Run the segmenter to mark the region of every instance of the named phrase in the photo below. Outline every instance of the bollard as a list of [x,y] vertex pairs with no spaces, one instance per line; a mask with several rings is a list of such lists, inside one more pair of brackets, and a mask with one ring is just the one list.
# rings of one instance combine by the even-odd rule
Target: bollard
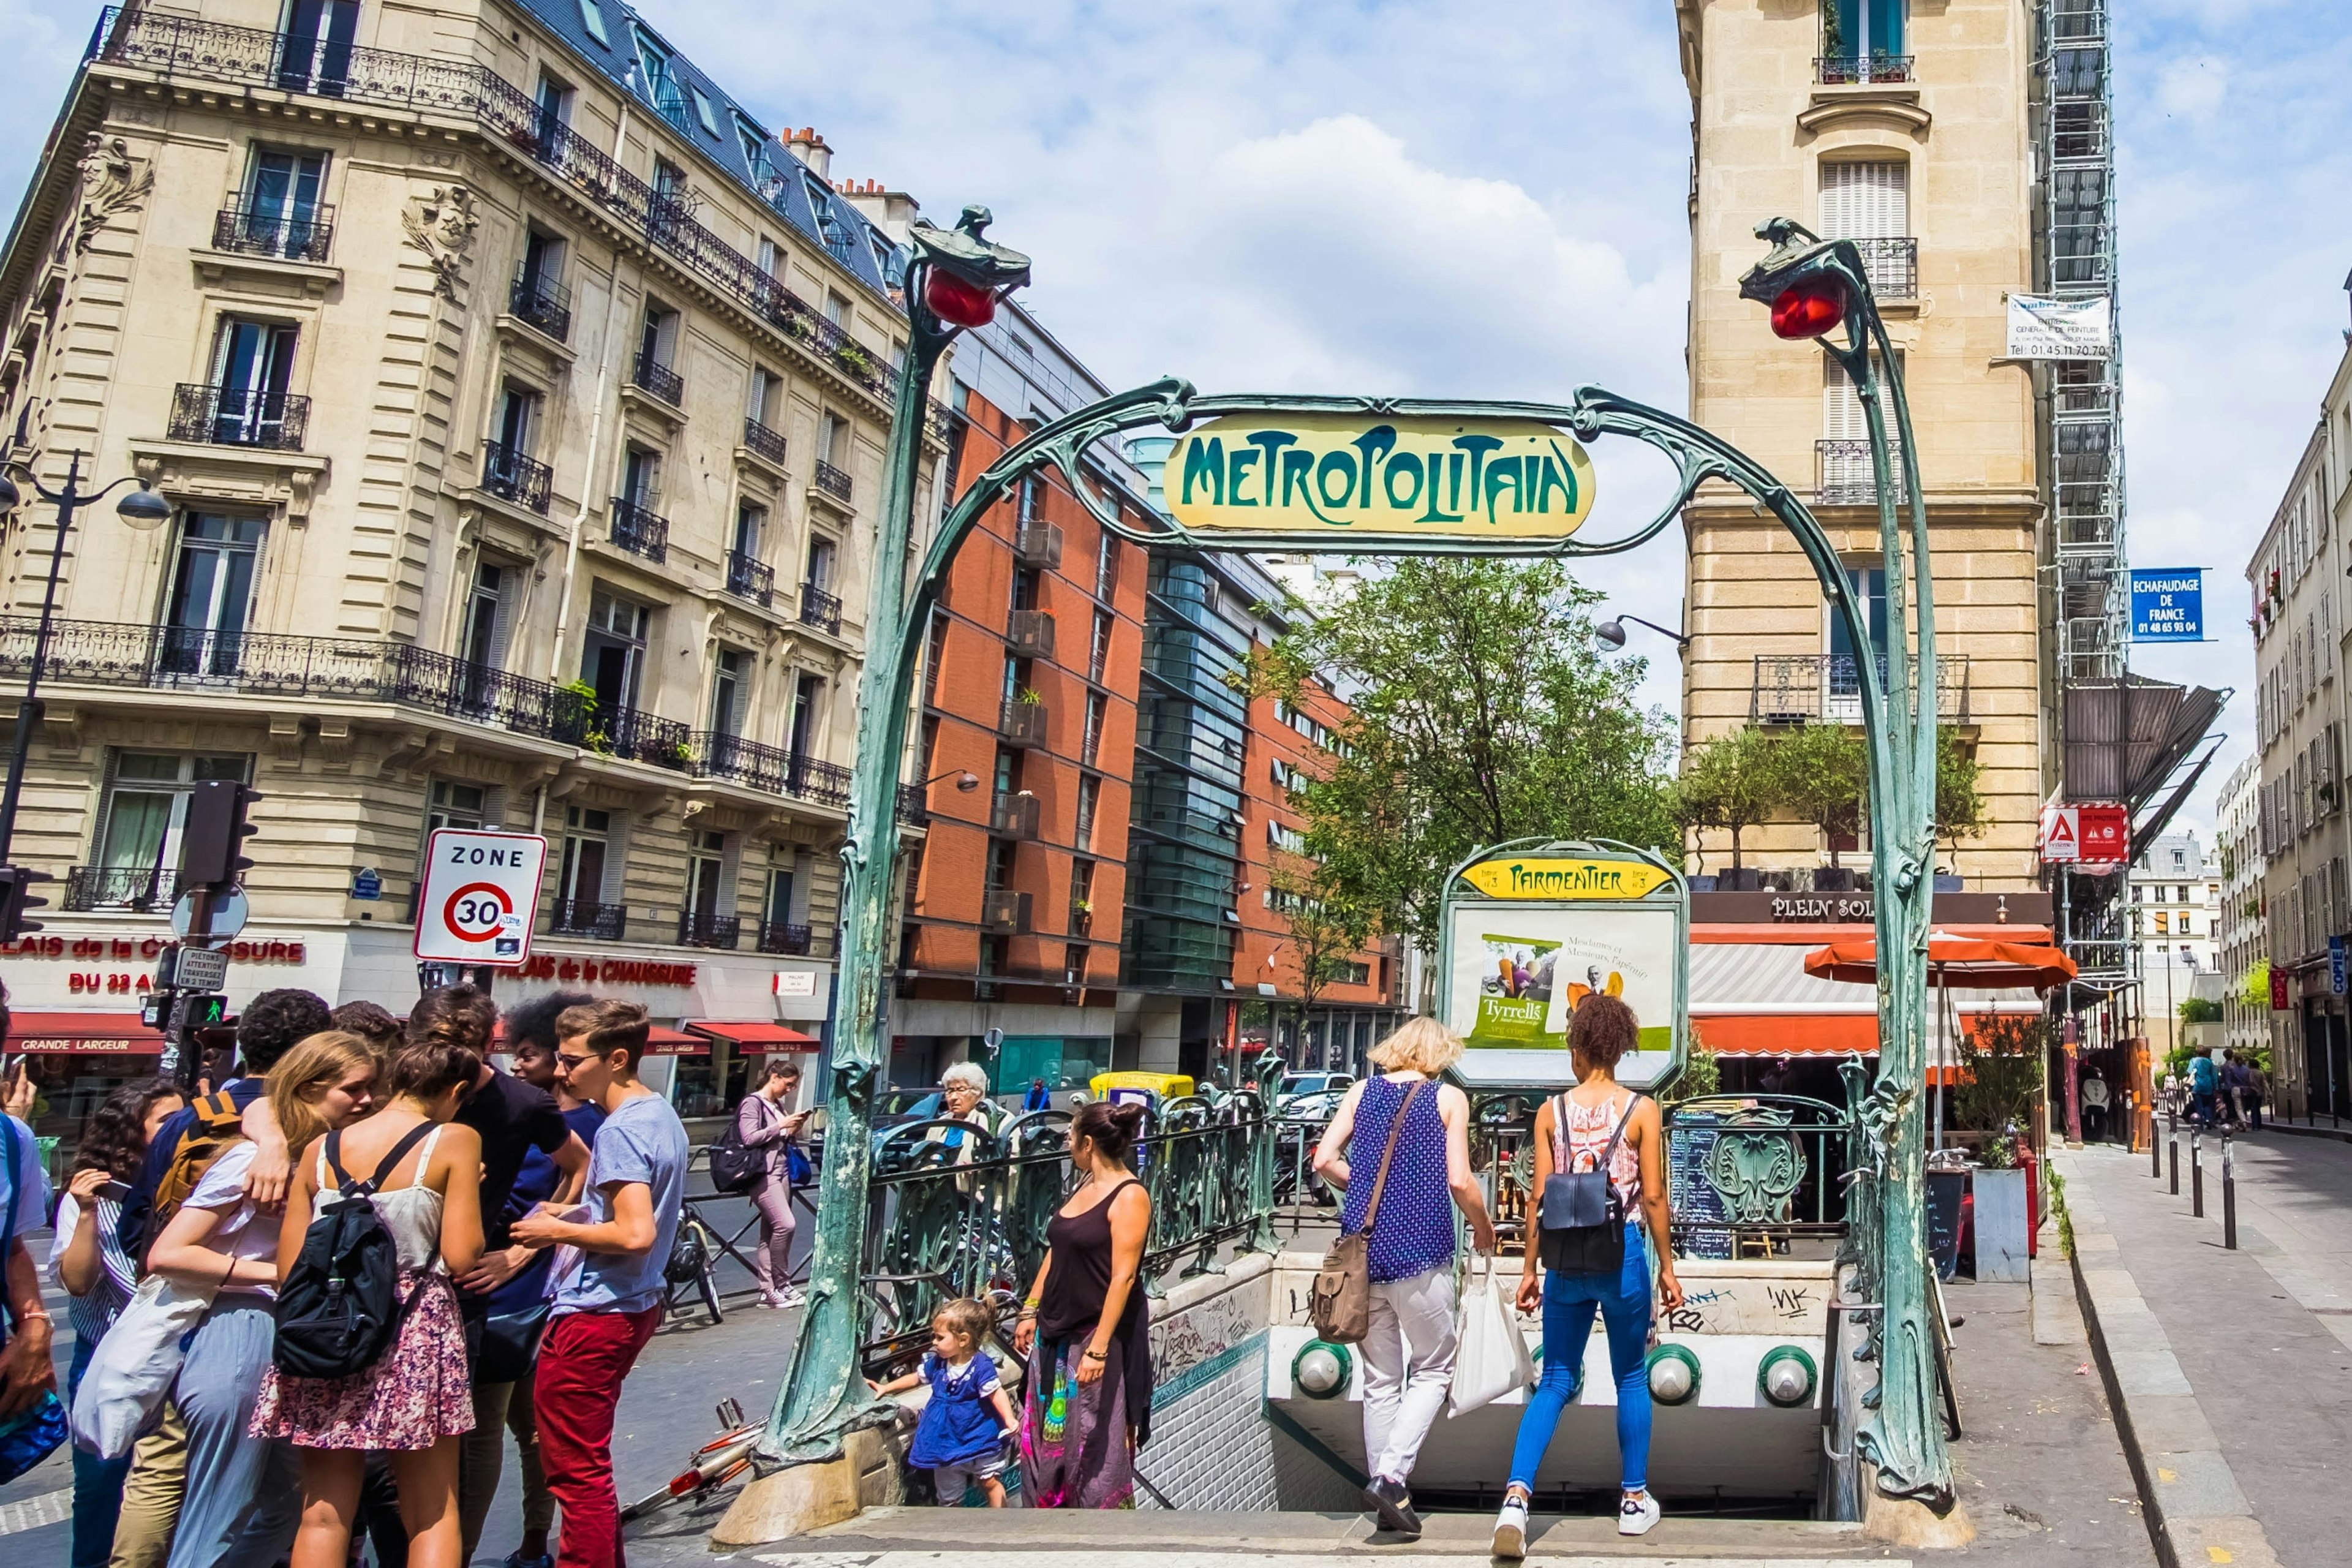
[[2230,1135],[2225,1131],[2221,1142],[2221,1181],[2222,1215],[2225,1248],[2235,1250],[2237,1246],[2236,1213],[2234,1195],[2234,1173],[2232,1150]]
[[2191,1163],[2192,1216],[2203,1218],[2204,1213],[2201,1158],[2201,1129],[2192,1131],[2190,1143]]
[[2180,1191],[2179,1170],[2179,1142],[2176,1125],[2169,1142],[2169,1195],[2178,1196]]

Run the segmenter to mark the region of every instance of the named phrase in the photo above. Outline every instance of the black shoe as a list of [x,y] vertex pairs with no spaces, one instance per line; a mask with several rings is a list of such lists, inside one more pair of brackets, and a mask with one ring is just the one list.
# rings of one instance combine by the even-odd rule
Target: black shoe
[[1374,1507],[1384,1530],[1402,1535],[1418,1537],[1423,1527],[1412,1507],[1409,1491],[1402,1482],[1383,1478],[1376,1478],[1362,1489],[1362,1497]]

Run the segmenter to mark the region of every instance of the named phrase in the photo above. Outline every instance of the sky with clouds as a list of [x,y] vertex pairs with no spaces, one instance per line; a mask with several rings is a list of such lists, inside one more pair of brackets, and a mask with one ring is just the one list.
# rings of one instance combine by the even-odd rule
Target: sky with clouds
[[[1112,385],[1182,373],[1204,388],[1562,398],[1586,380],[1681,409],[1689,115],[1667,0],[898,0],[781,8],[769,0],[642,0],[647,18],[774,126],[816,126],[835,149],[834,173],[912,191],[944,223],[968,200],[992,207],[1000,237],[1037,258],[1030,308]],[[2252,673],[2242,570],[2308,436],[2351,318],[2342,288],[2352,257],[2352,29],[2341,0],[2116,0],[2132,557],[2141,566],[2208,566],[2214,647],[2146,649],[2135,663],[2147,674],[2236,687],[2227,749],[2193,816],[2210,820],[2211,783],[2249,749]],[[18,88],[0,101],[0,178],[28,174],[98,11],[53,0],[0,0]],[[1588,571],[1616,605],[1672,624],[1680,599],[1680,546],[1664,540]],[[1621,500],[1650,487],[1602,468],[1602,494]],[[1656,658],[1650,694],[1674,702],[1673,659]]]

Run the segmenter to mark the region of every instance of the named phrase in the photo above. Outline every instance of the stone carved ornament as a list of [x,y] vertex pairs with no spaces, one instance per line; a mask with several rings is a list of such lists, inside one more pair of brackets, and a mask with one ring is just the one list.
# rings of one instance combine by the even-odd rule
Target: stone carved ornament
[[402,214],[408,245],[423,253],[436,272],[436,292],[454,302],[457,284],[464,256],[471,249],[479,222],[475,211],[473,192],[462,183],[433,187],[429,193],[411,196]]
[[116,213],[136,210],[152,193],[155,182],[152,161],[133,157],[125,139],[92,132],[79,163],[83,178],[83,194],[76,228],[76,253],[86,253]]

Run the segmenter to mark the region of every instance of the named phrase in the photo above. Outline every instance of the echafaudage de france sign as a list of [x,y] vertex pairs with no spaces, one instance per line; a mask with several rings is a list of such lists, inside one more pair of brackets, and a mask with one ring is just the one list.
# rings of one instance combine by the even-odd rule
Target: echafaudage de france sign
[[1228,416],[1209,422],[1181,436],[1171,452],[1163,483],[1169,510],[1183,526],[1199,531],[1294,531],[1478,538],[1565,538],[1580,528],[1593,505],[1593,473],[1589,455],[1574,439],[1549,426],[1531,421],[1301,414]]

